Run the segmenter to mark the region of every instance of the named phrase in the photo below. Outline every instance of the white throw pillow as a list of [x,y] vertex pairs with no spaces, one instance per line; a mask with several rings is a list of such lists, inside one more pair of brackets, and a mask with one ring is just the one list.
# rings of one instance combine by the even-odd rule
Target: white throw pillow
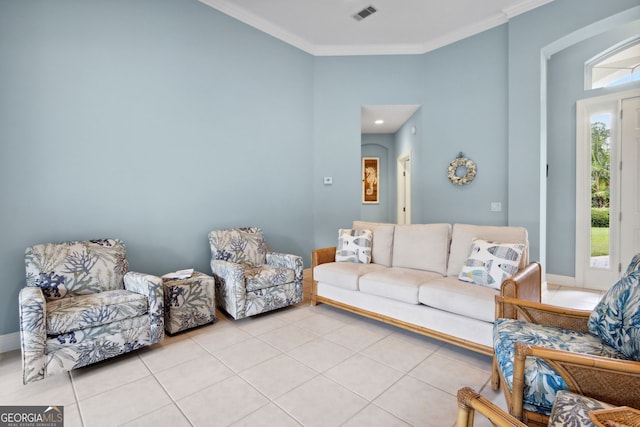
[[502,243],[490,242],[480,239],[473,239],[470,254],[466,260],[458,277],[459,280],[489,287],[499,290],[503,281],[517,272],[520,259],[525,248],[525,245],[521,243]]
[[338,242],[335,259],[336,262],[346,262],[367,264],[371,262],[372,231],[370,230],[339,229]]

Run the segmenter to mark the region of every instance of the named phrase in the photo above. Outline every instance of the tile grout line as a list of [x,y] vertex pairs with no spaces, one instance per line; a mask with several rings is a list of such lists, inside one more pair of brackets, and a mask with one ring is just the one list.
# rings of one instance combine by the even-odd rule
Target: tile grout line
[[74,395],[74,397],[76,405],[80,419],[81,425],[84,427],[86,423],[85,424],[84,418],[80,404],[80,400],[79,397],[74,378],[71,371],[67,372],[67,373],[69,377]]
[[[178,403],[160,381],[156,376],[156,374],[142,358],[138,354],[139,359],[145,366],[149,371],[151,375],[157,383],[162,389],[169,398],[173,404],[187,421],[192,427],[194,427],[194,425],[189,417],[184,413],[182,409]],[[140,415],[140,416],[129,421],[134,421],[153,413],[158,410],[154,408],[154,410],[148,413]],[[163,407],[157,408],[159,409]]]

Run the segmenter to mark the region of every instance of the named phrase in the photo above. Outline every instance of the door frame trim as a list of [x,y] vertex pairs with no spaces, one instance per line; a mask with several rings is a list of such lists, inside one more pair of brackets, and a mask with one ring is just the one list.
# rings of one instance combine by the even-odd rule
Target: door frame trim
[[[590,140],[591,125],[590,120],[590,115],[595,114],[595,110],[600,108],[614,111],[611,127],[612,133],[611,137],[616,147],[612,152],[611,167],[618,171],[621,130],[619,113],[623,99],[640,96],[640,89],[631,89],[624,91],[580,100],[576,102],[576,203],[575,258],[575,270],[576,286],[588,288],[608,289],[614,281],[610,281],[602,286],[592,283],[586,283],[587,270],[589,270],[590,246],[587,230],[590,230],[591,186],[590,174],[591,158],[591,144],[585,145],[584,141]],[[611,193],[611,205],[610,216],[613,220],[618,217],[620,207],[618,198],[620,189],[620,181],[616,178],[611,184],[617,190]],[[619,240],[615,244],[611,246],[609,274],[615,274],[620,260]],[[618,240],[619,226],[619,221],[610,221],[610,236],[613,235]],[[618,177],[619,173],[614,176]]]
[[[403,201],[405,204],[405,219],[404,224],[412,224],[411,207],[411,200],[412,196],[411,189],[411,152],[400,155],[397,159],[397,191],[396,214],[396,222],[400,223],[402,203]],[[401,200],[402,189],[402,183],[404,182],[404,186],[405,200]],[[402,179],[401,172],[406,171],[405,179]],[[409,168],[405,169],[406,161],[409,161]]]

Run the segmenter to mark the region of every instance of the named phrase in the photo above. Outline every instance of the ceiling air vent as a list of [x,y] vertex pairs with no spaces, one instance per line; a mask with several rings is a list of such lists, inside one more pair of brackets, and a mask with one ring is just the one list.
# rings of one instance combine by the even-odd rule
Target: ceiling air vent
[[377,9],[372,6],[368,6],[360,11],[353,15],[353,18],[359,21],[363,20],[377,11]]

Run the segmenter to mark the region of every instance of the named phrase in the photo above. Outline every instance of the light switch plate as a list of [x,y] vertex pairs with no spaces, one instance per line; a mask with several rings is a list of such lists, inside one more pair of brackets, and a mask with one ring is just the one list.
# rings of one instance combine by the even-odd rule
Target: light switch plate
[[325,176],[323,181],[324,183],[324,185],[332,185],[333,181],[331,176]]

